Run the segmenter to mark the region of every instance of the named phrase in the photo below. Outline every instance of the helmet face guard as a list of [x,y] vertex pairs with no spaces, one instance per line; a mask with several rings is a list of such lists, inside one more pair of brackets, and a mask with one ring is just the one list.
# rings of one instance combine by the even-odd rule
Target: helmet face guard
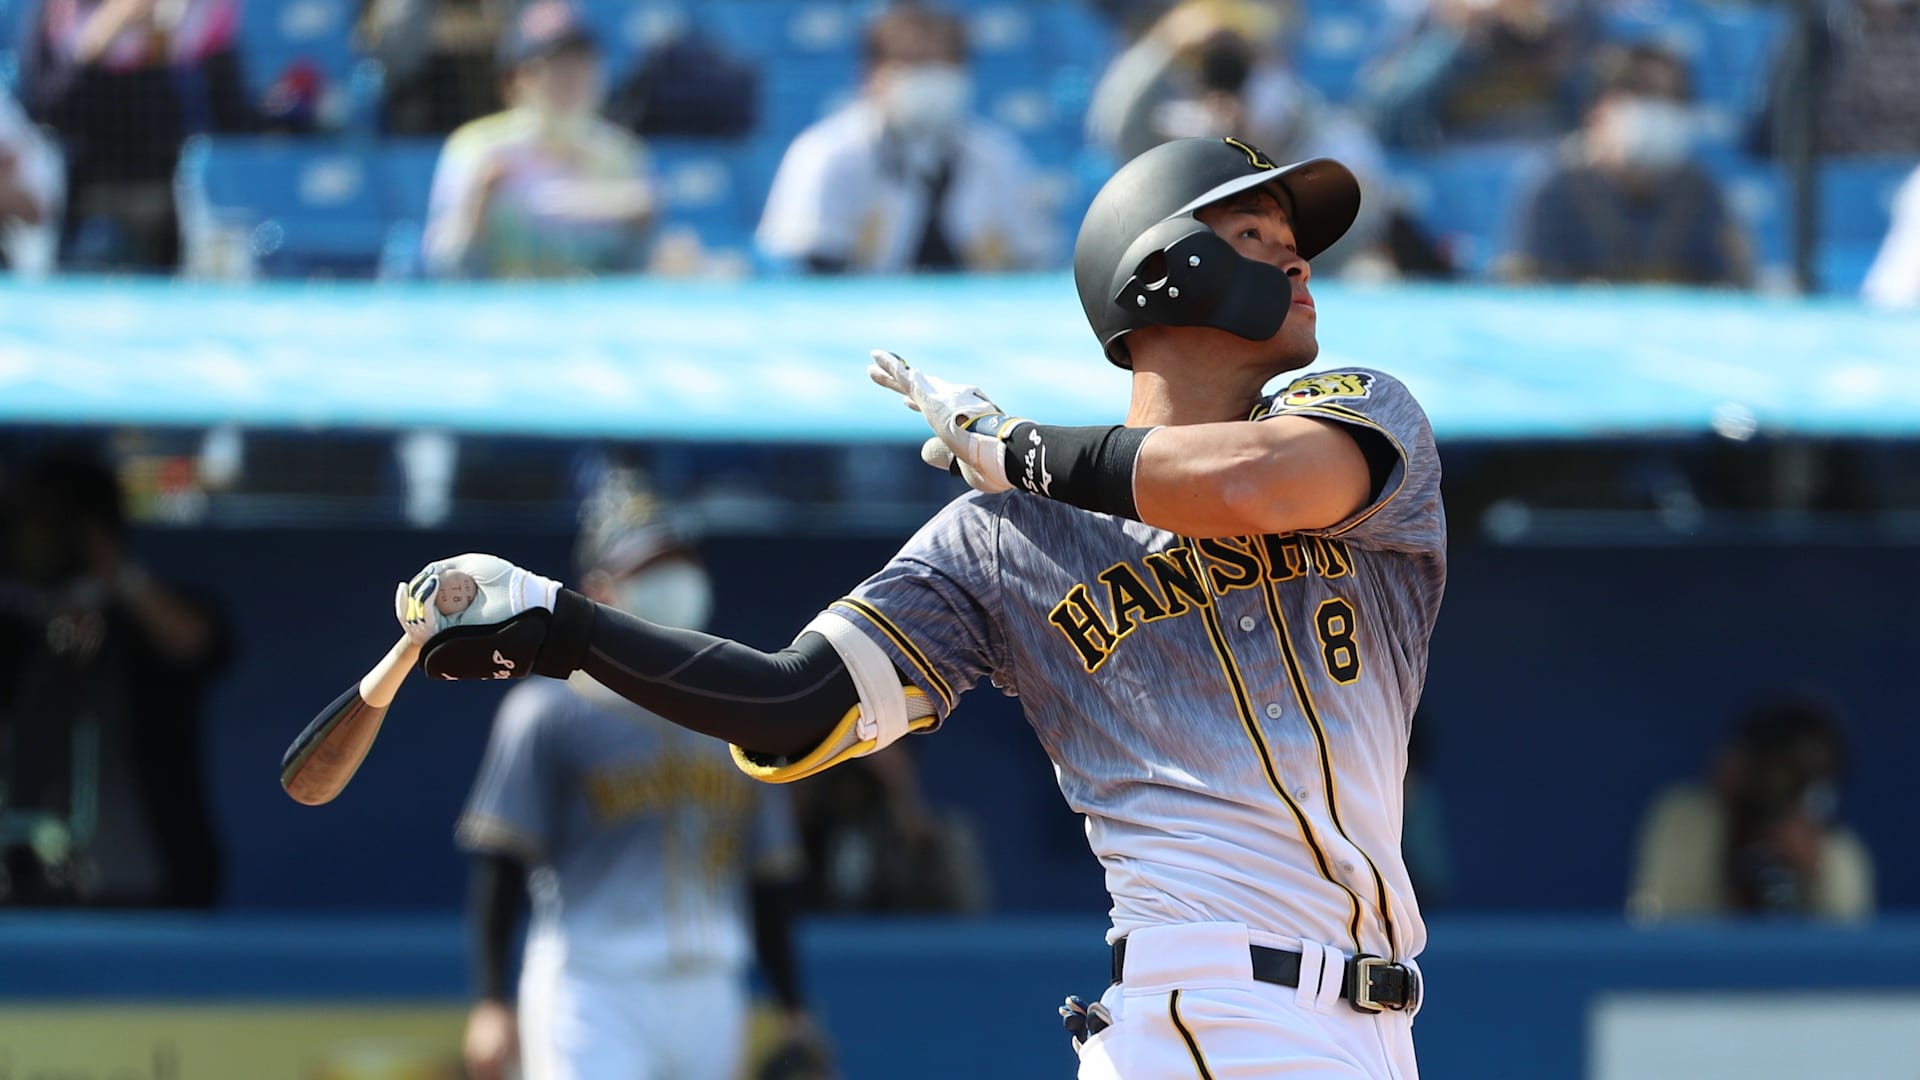
[[1257,150],[1237,140],[1184,139],[1157,146],[1124,165],[1096,196],[1082,225],[1075,249],[1075,276],[1083,308],[1111,363],[1129,368],[1124,334],[1149,325],[1212,327],[1251,340],[1266,340],[1279,330],[1289,310],[1292,288],[1287,273],[1277,266],[1244,258],[1195,216],[1199,209],[1246,190],[1272,185],[1288,207],[1298,251],[1307,260],[1320,254],[1346,233],[1359,209],[1360,192],[1350,170],[1327,158],[1276,167]]

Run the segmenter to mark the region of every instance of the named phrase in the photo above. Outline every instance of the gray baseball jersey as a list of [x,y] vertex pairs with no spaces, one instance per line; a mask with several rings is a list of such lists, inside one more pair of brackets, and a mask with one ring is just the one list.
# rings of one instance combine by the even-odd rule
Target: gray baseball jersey
[[612,971],[652,970],[687,963],[742,965],[752,956],[744,887],[748,868],[797,869],[798,845],[786,791],[751,781],[734,767],[726,743],[678,728],[576,676],[581,685],[532,677],[507,694],[500,707],[482,767],[456,830],[464,850],[513,854],[529,864],[533,912],[528,946],[562,947],[568,963]]
[[1340,369],[1302,376],[1261,403],[1254,420],[1298,414],[1384,433],[1400,457],[1377,500],[1333,528],[1297,534],[1199,540],[1020,493],[963,496],[926,524],[885,568],[829,609],[863,630],[945,714],[983,676],[1020,699],[1107,874],[1115,938],[1143,925],[1231,920],[1271,934],[1397,958],[1417,955],[1426,937],[1399,849],[1405,749],[1447,571],[1439,462],[1425,413],[1398,380],[1372,370]]

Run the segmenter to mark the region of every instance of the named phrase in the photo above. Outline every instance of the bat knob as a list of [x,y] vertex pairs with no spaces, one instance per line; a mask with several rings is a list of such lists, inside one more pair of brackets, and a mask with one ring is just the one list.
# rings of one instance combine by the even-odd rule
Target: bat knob
[[478,586],[472,575],[458,569],[450,569],[440,573],[437,589],[433,600],[436,610],[444,616],[452,616],[465,610],[478,595]]

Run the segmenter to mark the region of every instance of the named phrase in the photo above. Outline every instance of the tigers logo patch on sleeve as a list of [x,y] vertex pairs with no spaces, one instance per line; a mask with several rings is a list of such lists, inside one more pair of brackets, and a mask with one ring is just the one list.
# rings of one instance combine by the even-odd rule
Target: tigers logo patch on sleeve
[[1357,372],[1336,372],[1308,375],[1294,381],[1275,400],[1274,409],[1308,406],[1338,399],[1363,399],[1369,397],[1373,378],[1369,374]]

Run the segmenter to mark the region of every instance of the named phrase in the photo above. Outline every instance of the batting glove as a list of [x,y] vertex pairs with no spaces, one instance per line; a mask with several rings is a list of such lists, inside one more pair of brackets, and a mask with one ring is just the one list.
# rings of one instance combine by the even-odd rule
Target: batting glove
[[424,646],[435,634],[453,626],[485,626],[503,623],[534,607],[552,611],[561,583],[542,577],[493,555],[471,553],[427,564],[411,581],[398,584],[395,598],[396,614],[409,638]]
[[905,405],[921,413],[936,435],[922,447],[922,460],[945,471],[957,463],[960,474],[976,490],[993,493],[1009,490],[1003,438],[1019,420],[1004,413],[976,387],[948,382],[916,370],[891,351],[873,350],[869,374],[874,382],[903,396]]

